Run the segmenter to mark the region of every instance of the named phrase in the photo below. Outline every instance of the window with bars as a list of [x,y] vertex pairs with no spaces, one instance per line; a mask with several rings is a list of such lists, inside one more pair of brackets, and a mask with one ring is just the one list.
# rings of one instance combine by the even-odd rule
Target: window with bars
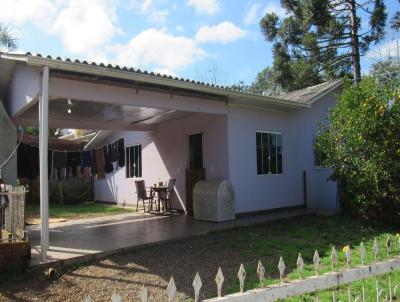
[[141,145],[131,145],[133,146],[126,147],[126,177],[129,178],[135,178],[142,177],[142,154]]
[[282,174],[282,134],[276,133],[258,131],[256,132],[257,158],[257,175],[276,174]]

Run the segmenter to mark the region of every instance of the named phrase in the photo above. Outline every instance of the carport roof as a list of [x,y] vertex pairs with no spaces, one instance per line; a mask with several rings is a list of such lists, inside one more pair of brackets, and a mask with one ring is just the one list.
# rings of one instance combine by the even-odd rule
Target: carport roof
[[91,62],[84,60],[56,57],[46,56],[39,54],[32,55],[29,51],[25,54],[5,53],[0,52],[0,59],[9,60],[15,62],[23,62],[28,65],[40,67],[47,66],[54,71],[64,72],[68,74],[85,75],[123,81],[130,81],[147,87],[151,86],[159,88],[168,89],[172,92],[181,92],[192,93],[207,97],[219,97],[226,98],[228,104],[240,106],[261,107],[267,107],[271,106],[289,109],[294,109],[309,108],[310,104],[328,91],[341,85],[341,81],[329,82],[292,92],[279,96],[266,96],[248,93],[236,90],[229,86],[216,85],[172,76],[133,68],[101,63]]

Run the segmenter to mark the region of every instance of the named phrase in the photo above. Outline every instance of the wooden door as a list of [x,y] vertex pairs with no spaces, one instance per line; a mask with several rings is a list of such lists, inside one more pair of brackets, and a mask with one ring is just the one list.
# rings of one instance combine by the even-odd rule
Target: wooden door
[[186,208],[189,215],[193,214],[193,190],[194,186],[198,181],[206,179],[206,172],[203,166],[203,158],[202,133],[197,134],[189,135],[188,144],[188,167],[186,171]]

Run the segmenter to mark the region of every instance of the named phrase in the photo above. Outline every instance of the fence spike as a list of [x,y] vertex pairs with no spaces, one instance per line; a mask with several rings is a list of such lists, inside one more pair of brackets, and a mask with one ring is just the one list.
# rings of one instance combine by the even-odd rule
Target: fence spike
[[365,260],[366,250],[363,242],[360,243],[359,253],[360,251],[360,256],[361,264],[363,265],[365,264]]
[[304,263],[303,259],[301,255],[301,253],[299,253],[296,264],[297,264],[298,273],[299,277],[299,279],[302,279],[303,277],[303,273]]
[[122,302],[122,298],[119,294],[118,295],[115,291],[111,297],[111,301],[114,302]]
[[318,276],[320,267],[320,258],[317,250],[316,249],[313,257],[313,260],[314,266],[316,273],[317,277]]
[[175,282],[173,277],[171,277],[169,282],[167,288],[168,301],[171,302],[174,300],[176,293],[176,287]]
[[240,292],[243,293],[244,285],[244,283],[246,275],[245,269],[243,265],[244,264],[241,264],[237,275],[239,280],[240,288]]
[[265,271],[265,269],[260,259],[258,262],[257,269],[257,273],[259,277],[260,282],[260,286],[261,288],[264,287]]
[[199,273],[197,272],[196,274],[193,282],[192,285],[194,289],[195,297],[195,302],[199,302],[200,290],[202,286],[202,282]]
[[90,296],[91,295],[87,295],[84,299],[83,302],[92,302],[92,300]]
[[285,264],[283,260],[283,257],[281,256],[278,264],[278,268],[279,270],[281,283],[285,282],[283,281],[285,270]]
[[148,290],[145,285],[146,284],[143,284],[140,294],[140,298],[141,302],[147,302],[148,300]]
[[337,262],[337,253],[334,245],[332,248],[331,256],[332,270],[335,271]]
[[219,267],[215,280],[215,281],[217,285],[218,297],[222,297],[222,286],[224,282],[224,277],[221,268]]
[[375,259],[376,262],[377,260],[377,258],[379,254],[379,246],[378,242],[377,237],[375,237],[373,246],[373,250]]
[[386,248],[387,256],[389,257],[391,253],[391,240],[389,236],[388,235],[386,242]]
[[349,269],[351,265],[351,258],[352,252],[350,246],[351,245],[347,245],[345,248],[345,254],[347,266]]
[[389,301],[392,302],[393,300],[392,284],[392,275],[389,271],[388,277],[388,281],[389,297]]

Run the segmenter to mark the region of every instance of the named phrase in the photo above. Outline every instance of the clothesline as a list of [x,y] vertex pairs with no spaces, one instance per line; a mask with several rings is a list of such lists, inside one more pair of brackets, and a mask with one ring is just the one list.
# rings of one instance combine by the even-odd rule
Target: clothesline
[[[83,152],[90,151],[94,150],[101,149],[108,146],[108,145],[113,144],[117,142],[121,139],[123,139],[124,138],[120,138],[111,142],[98,147],[94,147],[89,149],[75,150],[71,151],[65,150],[67,149],[61,150],[48,148],[48,151],[64,153],[62,152]],[[39,147],[34,144],[30,143],[22,142],[22,144],[27,145],[31,147],[33,147],[37,148]]]
[[[71,151],[49,150],[48,162],[49,174],[52,179],[55,169],[59,179],[71,172],[73,176],[80,176],[84,171],[86,175],[97,175],[97,178],[104,178],[105,174],[112,173],[120,167],[125,166],[125,151],[124,138],[120,138],[102,146],[85,150]],[[29,178],[33,178],[38,175],[39,167],[39,149],[36,145],[22,143],[18,149],[18,176],[25,176]]]

